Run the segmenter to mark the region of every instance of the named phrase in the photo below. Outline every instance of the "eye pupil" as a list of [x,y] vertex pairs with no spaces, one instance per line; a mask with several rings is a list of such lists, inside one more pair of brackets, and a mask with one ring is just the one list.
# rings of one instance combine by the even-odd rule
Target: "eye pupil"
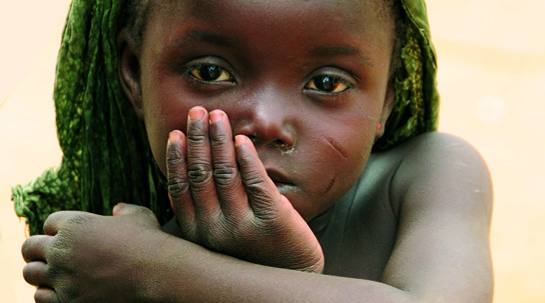
[[201,78],[206,81],[211,81],[215,80],[219,78],[221,74],[221,70],[218,66],[212,65],[202,65],[199,70]]
[[335,90],[339,82],[339,80],[329,76],[319,76],[315,81],[316,88],[319,90],[325,91],[327,92],[331,92]]

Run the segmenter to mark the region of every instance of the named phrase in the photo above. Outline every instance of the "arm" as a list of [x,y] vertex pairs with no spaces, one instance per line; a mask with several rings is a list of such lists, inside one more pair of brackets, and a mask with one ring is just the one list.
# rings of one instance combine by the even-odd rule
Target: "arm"
[[[211,256],[211,264],[218,270],[203,278],[203,286],[209,279],[211,285],[217,285],[218,289],[210,292],[214,295],[223,293],[222,289],[237,289],[221,299],[237,301],[263,301],[268,298],[282,302],[298,301],[326,302],[491,302],[493,289],[492,269],[488,237],[492,210],[492,190],[488,170],[479,154],[467,143],[457,138],[442,134],[432,133],[417,137],[404,146],[402,152],[407,155],[398,170],[392,182],[392,199],[400,201],[398,212],[400,220],[397,244],[386,269],[381,283],[371,281],[320,275],[312,275],[268,267]],[[206,272],[207,268],[200,268],[197,272]],[[219,297],[204,297],[205,301]]]
[[[25,278],[30,284],[43,286],[35,296],[54,298],[77,298],[76,302],[84,302],[84,298],[100,299],[104,302],[136,302],[194,301],[259,302],[275,301],[286,302],[329,302],[483,302],[490,301],[492,285],[488,236],[491,202],[491,193],[488,173],[481,159],[473,149],[459,140],[441,135],[424,136],[408,150],[413,150],[399,169],[393,181],[393,198],[401,200],[399,236],[396,247],[384,274],[383,283],[300,272],[254,264],[213,252],[193,243],[162,233],[153,217],[144,211],[132,211],[139,208],[125,206],[117,210],[115,218],[77,213],[59,213],[48,220],[46,231],[51,235],[44,238],[31,237],[22,249],[28,263],[25,269]],[[96,285],[101,285],[100,294],[96,290]],[[44,302],[66,302],[53,300]]]
[[423,302],[439,301],[446,302],[492,302],[493,277],[489,241],[489,236],[492,208],[492,186],[488,170],[483,160],[474,148],[459,138],[439,133],[430,133],[418,137],[402,148],[410,151],[398,170],[392,184],[395,193],[394,198],[400,201],[398,238],[395,249],[384,273],[383,282],[398,288],[407,290]]
[[25,267],[24,274],[26,281],[39,287],[35,295],[37,302],[235,302],[361,302],[363,293],[372,302],[407,302],[404,292],[380,283],[277,268],[254,264],[211,251],[201,246],[162,232],[153,214],[146,208],[130,205],[118,205],[114,210],[114,217],[108,217],[80,212],[58,212],[49,217],[45,225],[47,236],[35,236],[28,239],[23,246],[23,255],[29,264]]

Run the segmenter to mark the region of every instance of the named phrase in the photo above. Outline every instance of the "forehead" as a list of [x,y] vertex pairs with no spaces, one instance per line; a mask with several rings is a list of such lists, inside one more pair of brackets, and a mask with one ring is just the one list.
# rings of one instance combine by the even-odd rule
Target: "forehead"
[[[196,28],[204,32],[217,33],[217,41],[221,43],[221,37],[231,37],[234,42],[254,42],[259,43],[260,38],[266,37],[277,41],[281,41],[289,45],[295,42],[305,43],[311,48],[314,41],[319,44],[323,43],[325,38],[332,38],[338,42],[355,43],[361,42],[364,36],[368,46],[384,47],[383,43],[376,43],[384,40],[387,46],[393,42],[393,21],[383,0],[270,0],[173,0],[169,1],[155,1],[145,27],[152,32],[153,37],[164,35],[170,41],[186,36]],[[339,44],[332,40],[330,44]]]

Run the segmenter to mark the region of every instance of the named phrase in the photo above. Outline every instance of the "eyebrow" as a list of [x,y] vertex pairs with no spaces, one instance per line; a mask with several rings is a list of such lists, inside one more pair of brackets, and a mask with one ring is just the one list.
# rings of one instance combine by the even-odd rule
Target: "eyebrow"
[[[194,29],[192,29],[183,36],[179,38],[173,47],[178,48],[188,43],[201,42],[212,44],[227,48],[239,48],[242,43],[237,37],[231,37],[216,32]],[[364,53],[359,49],[355,47],[342,45],[321,45],[312,48],[309,52],[309,56],[320,57],[347,56],[355,56],[359,58],[362,63],[370,67],[374,66],[368,55]]]
[[189,43],[198,42],[202,42],[228,48],[235,48],[242,43],[235,37],[230,37],[214,32],[202,30],[192,29],[183,36],[178,39],[174,46],[176,48],[183,45]]
[[313,48],[309,53],[313,56],[321,57],[344,56],[354,56],[359,57],[362,62],[366,65],[373,67],[372,62],[367,54],[363,53],[360,49],[350,46],[338,45],[324,45],[318,46]]

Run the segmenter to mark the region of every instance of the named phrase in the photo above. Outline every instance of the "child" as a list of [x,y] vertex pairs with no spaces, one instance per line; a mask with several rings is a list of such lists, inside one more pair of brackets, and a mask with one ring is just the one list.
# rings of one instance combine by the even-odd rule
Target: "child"
[[[55,94],[59,138],[64,154],[62,166],[27,186],[13,189],[17,212],[27,217],[32,234],[38,233],[42,221],[55,210],[70,209],[94,212],[55,212],[44,224],[45,235],[28,238],[23,247],[25,280],[37,287],[36,302],[298,301],[429,302],[491,302],[492,275],[488,238],[491,210],[491,187],[487,169],[479,155],[460,139],[430,131],[436,128],[437,102],[434,53],[430,43],[424,3],[415,0],[277,1],[151,1],[76,1],[72,4],[60,53]],[[113,209],[113,216],[104,216],[120,200],[149,207],[120,204]],[[171,221],[170,204],[176,217]]]

